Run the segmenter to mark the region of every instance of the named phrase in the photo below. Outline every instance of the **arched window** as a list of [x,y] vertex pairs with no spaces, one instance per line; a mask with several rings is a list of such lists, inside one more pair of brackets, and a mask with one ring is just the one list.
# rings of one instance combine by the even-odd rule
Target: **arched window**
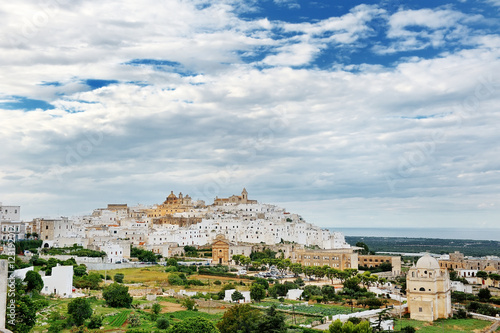
[[425,289],[426,288],[422,287],[418,290],[421,291],[425,291]]

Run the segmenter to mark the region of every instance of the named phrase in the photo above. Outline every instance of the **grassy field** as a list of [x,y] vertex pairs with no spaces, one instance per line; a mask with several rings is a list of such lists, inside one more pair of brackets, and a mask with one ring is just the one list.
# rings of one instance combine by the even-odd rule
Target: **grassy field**
[[418,333],[444,333],[442,332],[450,333],[469,332],[467,333],[477,332],[477,333],[481,332],[484,328],[488,327],[493,324],[491,322],[473,319],[454,319],[438,320],[434,322],[424,322],[413,320],[403,318],[401,321],[397,320],[396,323],[396,329],[406,326],[412,326],[416,328]]
[[[249,285],[254,281],[243,278],[233,277],[223,277],[194,274],[187,276],[190,279],[197,279],[208,285],[204,286],[191,286],[187,288],[183,286],[172,286],[168,285],[168,277],[170,273],[165,273],[165,266],[151,266],[147,267],[127,268],[103,271],[96,271],[102,275],[106,274],[112,277],[118,273],[124,274],[124,284],[141,284],[141,286],[130,286],[130,289],[141,288],[144,286],[151,287],[159,287],[171,289],[178,291],[181,289],[189,289],[190,291],[211,292],[215,292],[221,290],[221,285],[215,285],[214,282],[218,280],[222,282],[222,284],[231,282],[236,284],[238,290],[249,290]],[[246,285],[241,287],[240,282],[244,283]]]

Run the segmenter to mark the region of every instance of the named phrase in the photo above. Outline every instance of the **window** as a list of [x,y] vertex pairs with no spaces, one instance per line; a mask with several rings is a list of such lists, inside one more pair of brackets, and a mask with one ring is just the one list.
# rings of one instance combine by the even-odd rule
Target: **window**
[[422,307],[419,307],[419,312],[422,312],[423,311]]
[[425,291],[425,289],[426,288],[422,287],[418,290],[421,291]]

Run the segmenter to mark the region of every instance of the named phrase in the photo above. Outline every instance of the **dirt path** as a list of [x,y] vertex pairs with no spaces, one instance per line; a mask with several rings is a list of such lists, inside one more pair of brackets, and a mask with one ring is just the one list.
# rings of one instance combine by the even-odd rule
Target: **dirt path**
[[173,312],[186,310],[180,304],[163,301],[164,302],[159,302],[159,303],[162,307],[161,313],[168,313]]

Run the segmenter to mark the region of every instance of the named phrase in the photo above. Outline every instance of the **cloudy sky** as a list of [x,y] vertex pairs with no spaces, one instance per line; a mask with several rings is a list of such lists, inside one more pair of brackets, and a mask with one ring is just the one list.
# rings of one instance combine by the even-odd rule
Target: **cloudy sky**
[[318,225],[332,227],[499,227],[500,206],[500,58],[499,0],[455,1],[391,1],[372,2],[320,0],[315,1],[283,0],[120,0],[17,0],[0,4],[0,201],[7,205],[21,205],[22,218],[82,214],[110,203],[153,204],[162,202],[171,190],[211,203],[215,196],[224,197],[239,194],[244,186],[254,200],[281,205]]

